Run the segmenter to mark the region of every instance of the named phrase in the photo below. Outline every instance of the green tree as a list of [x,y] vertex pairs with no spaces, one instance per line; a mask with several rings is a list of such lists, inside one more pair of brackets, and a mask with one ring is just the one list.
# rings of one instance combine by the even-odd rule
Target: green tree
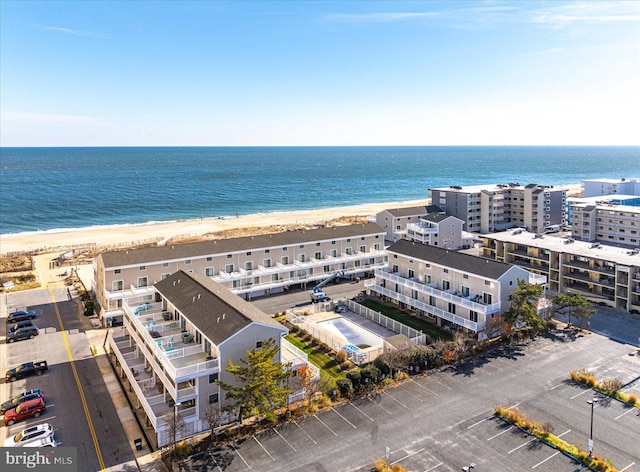
[[517,288],[512,291],[508,298],[511,303],[510,308],[502,315],[505,322],[512,326],[521,324],[525,324],[537,329],[541,329],[545,324],[545,320],[537,313],[537,301],[541,298],[543,290],[543,286],[538,284],[530,284],[523,280],[519,279]]
[[233,403],[222,407],[224,411],[237,416],[239,422],[246,416],[258,415],[270,420],[275,419],[274,410],[285,406],[290,393],[289,380],[293,373],[287,364],[274,360],[280,348],[272,338],[263,342],[262,347],[247,351],[247,359],[240,359],[241,365],[234,364],[230,358],[226,371],[235,376],[237,381],[233,385],[221,381],[217,382],[225,392],[226,399]]
[[568,295],[558,294],[553,299],[554,306],[556,307],[556,312],[560,312],[564,311],[568,312],[569,318],[569,324],[571,324],[571,316],[574,315],[580,320],[580,325],[582,328],[584,321],[589,319],[596,311],[592,306],[591,302],[583,296],[578,294],[572,294]]

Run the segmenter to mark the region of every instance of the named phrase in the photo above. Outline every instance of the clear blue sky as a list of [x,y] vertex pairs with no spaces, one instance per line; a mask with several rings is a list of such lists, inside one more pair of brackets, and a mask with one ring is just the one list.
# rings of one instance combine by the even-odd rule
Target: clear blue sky
[[640,2],[472,1],[369,2],[165,1],[1,1],[0,6],[0,146],[334,145],[640,145]]

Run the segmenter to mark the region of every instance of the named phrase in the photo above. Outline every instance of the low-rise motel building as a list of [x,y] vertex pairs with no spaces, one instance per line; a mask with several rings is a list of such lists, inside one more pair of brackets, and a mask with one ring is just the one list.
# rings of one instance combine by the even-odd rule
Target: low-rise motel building
[[330,227],[308,230],[299,230],[254,236],[106,252],[99,254],[94,263],[94,273],[93,290],[100,308],[100,315],[104,323],[118,324],[123,318],[125,301],[130,298],[145,301],[156,301],[154,285],[180,270],[193,274],[210,278],[231,291],[249,300],[253,297],[279,293],[293,286],[309,288],[329,276],[339,272],[344,276],[359,278],[372,276],[375,269],[386,267],[386,254],[384,244],[385,232],[374,223]]
[[365,285],[370,293],[414,311],[419,315],[431,320],[439,326],[453,330],[460,329],[476,334],[481,340],[486,337],[483,331],[487,320],[508,309],[510,305],[508,299],[509,295],[517,286],[518,280],[544,285],[547,279],[543,276],[534,274],[517,266],[407,240],[399,240],[388,248],[388,268],[375,270],[375,279],[366,281]]
[[[134,409],[149,441],[155,448],[169,445],[173,439],[174,416],[182,427],[175,428],[177,441],[208,430],[207,411],[220,411],[227,403],[224,390],[220,389],[217,380],[236,385],[238,380],[226,370],[230,359],[235,365],[247,358],[247,351],[260,347],[265,340],[273,339],[280,348],[276,361],[287,363],[294,372],[303,365],[308,365],[319,379],[319,371],[308,360],[307,355],[284,339],[289,330],[257,308],[203,274],[192,274],[179,270],[153,286],[156,296],[153,302],[147,302],[143,296],[126,299],[121,307],[124,313],[123,326],[111,329],[107,339],[110,358],[122,380],[129,385],[128,394]],[[303,394],[294,377],[291,381],[292,394],[288,401],[297,401]],[[232,417],[223,414],[221,425],[236,420]]]
[[417,206],[385,209],[379,212],[373,217],[371,217],[371,221],[374,222],[385,231],[385,240],[394,242],[405,237],[407,233],[407,225],[414,223],[419,223],[421,219],[432,213],[443,213],[442,209],[436,206],[431,205],[427,206]]
[[533,233],[517,229],[498,233],[482,235],[482,255],[494,260],[517,265],[535,273],[545,276],[548,280],[548,288],[552,293],[575,294],[583,295],[592,302],[633,312],[640,313],[640,249],[607,244],[579,241],[569,237],[559,237]]

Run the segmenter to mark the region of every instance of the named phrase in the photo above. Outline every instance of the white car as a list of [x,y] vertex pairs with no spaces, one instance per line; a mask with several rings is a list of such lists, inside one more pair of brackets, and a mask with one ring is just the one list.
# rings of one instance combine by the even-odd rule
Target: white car
[[57,447],[57,444],[53,436],[48,436],[50,437],[39,438],[26,443],[21,447]]
[[24,446],[38,439],[49,438],[53,439],[54,429],[49,423],[42,423],[25,429],[17,434],[6,439],[4,443],[4,447],[19,447]]

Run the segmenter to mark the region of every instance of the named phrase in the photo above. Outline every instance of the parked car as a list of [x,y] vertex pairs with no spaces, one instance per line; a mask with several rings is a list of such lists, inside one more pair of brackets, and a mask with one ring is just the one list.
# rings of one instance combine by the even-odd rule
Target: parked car
[[32,320],[22,320],[24,321],[19,321],[9,327],[8,332],[8,333],[15,332],[17,329],[22,328],[33,326],[33,324]]
[[53,436],[41,438],[25,443],[22,447],[57,447],[57,444]]
[[46,408],[43,398],[36,398],[23,403],[19,405],[15,408],[7,411],[4,415],[4,425],[10,426],[19,421],[32,417],[39,417],[46,409]]
[[35,441],[49,438],[53,438],[54,430],[50,424],[46,423],[36,425],[26,428],[17,434],[6,439],[4,443],[4,447],[12,447],[25,446],[28,444],[35,447],[33,443]]
[[19,328],[13,332],[7,333],[6,339],[8,343],[14,343],[12,342],[28,339],[32,339],[39,334],[39,329],[35,326],[31,326],[29,327]]
[[5,402],[0,405],[0,413],[4,414],[7,411],[16,407],[20,404],[32,399],[41,397],[44,398],[44,392],[39,389],[34,389],[23,392],[10,400]]
[[335,307],[334,310],[337,313],[344,313],[348,311],[348,307],[345,305],[339,305]]
[[10,382],[23,378],[34,375],[41,375],[48,370],[48,365],[46,360],[42,361],[36,362],[27,362],[20,365],[12,369],[7,370],[5,375],[5,379]]
[[27,320],[31,320],[37,317],[35,311],[16,311],[9,314],[7,318],[7,323],[14,323],[20,321]]

